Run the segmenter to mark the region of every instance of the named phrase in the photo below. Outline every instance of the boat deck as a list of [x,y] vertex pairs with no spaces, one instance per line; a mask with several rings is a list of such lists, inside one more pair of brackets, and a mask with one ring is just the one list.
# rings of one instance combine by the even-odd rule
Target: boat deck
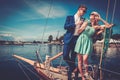
[[[67,76],[67,70],[53,67],[51,66],[47,67],[49,66],[46,67],[45,64],[42,64],[32,60],[16,55],[13,55],[14,57],[21,60],[26,62],[27,63],[28,63],[34,67],[35,69],[39,74],[39,75],[43,76],[46,80],[67,80],[68,79]],[[72,79],[74,76],[74,72],[72,75]],[[92,79],[87,79],[90,80],[94,80]],[[80,75],[79,73],[79,77],[80,79]],[[91,71],[90,73],[92,73]]]

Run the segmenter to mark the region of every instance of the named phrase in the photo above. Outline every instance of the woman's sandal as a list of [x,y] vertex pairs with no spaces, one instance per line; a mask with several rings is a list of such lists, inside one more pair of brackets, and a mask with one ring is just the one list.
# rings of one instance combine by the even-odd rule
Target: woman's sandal
[[85,76],[80,77],[83,79],[81,80],[86,80]]
[[88,74],[90,73],[86,73],[84,74],[85,78],[85,79],[90,80],[95,80]]

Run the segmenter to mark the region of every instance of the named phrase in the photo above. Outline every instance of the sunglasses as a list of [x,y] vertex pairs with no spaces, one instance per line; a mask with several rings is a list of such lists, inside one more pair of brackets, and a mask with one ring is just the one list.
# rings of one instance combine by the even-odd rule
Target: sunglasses
[[96,15],[94,14],[89,14],[92,15]]
[[82,10],[85,14],[86,12],[86,10],[82,8],[79,10]]

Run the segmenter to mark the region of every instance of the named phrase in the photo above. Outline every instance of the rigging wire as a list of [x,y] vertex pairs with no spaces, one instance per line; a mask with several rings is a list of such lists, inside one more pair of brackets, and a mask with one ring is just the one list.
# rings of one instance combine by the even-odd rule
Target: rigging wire
[[113,23],[115,13],[116,7],[116,2],[118,1],[115,0],[114,5],[112,17],[111,23]]
[[[100,80],[102,80],[103,79],[102,74],[102,60],[104,52],[103,53],[104,49],[103,49],[105,44],[105,42],[104,44],[105,40],[106,28],[105,29],[104,36],[104,40],[101,53],[100,61],[99,65],[100,73]],[[106,15],[106,22],[108,20],[108,16],[110,4],[110,0],[108,0],[108,3]],[[115,0],[114,5],[113,13],[112,17],[112,21],[111,22],[113,23],[115,11],[116,5],[116,0]],[[110,35],[108,36],[110,40],[111,31],[111,27],[110,29],[110,33],[109,31]],[[108,71],[107,69],[106,71]]]
[[[108,0],[108,3],[106,15],[106,20],[107,22],[109,9],[110,4],[110,0]],[[111,23],[112,22],[113,24],[114,17],[116,6],[116,0],[115,0],[113,12],[112,19]],[[102,58],[103,52],[102,54],[103,50],[102,49],[101,54],[100,64],[101,66]],[[110,33],[111,35],[111,27],[110,29]],[[106,31],[106,29],[104,34],[105,35]],[[103,42],[103,46],[104,48],[104,44]],[[109,40],[110,38],[110,37],[109,35]],[[105,38],[105,36],[103,37]]]
[[50,6],[47,17],[45,24],[44,31],[43,29],[42,40],[41,38],[43,44],[44,33],[45,35],[47,25],[48,23],[48,19],[50,15],[50,12],[52,8],[52,5],[53,1],[51,0]]
[[18,65],[23,72],[27,78],[29,80],[31,80],[29,76],[27,74],[19,63],[18,64]]
[[[116,7],[116,2],[118,1],[115,0],[113,10],[112,16],[111,23],[113,23],[115,13]],[[109,40],[112,34],[112,28],[110,28],[110,31]]]
[[[115,13],[116,7],[116,2],[118,1],[115,0],[113,10],[112,16],[111,23],[113,23]],[[110,31],[109,40],[112,34],[112,28],[110,28]]]
[[[103,50],[105,44],[104,43],[105,39],[105,35],[104,38],[102,48],[100,58],[99,67],[101,67],[102,62],[103,52],[104,48]],[[109,7],[110,5],[110,0],[108,0],[107,10],[106,15],[106,22],[108,18]],[[106,32],[106,27],[105,29],[104,36]]]
[[[103,53],[104,49],[105,45],[104,47],[105,43],[104,44],[105,40],[106,29],[105,27],[104,38],[102,48],[101,52],[99,65],[100,73],[100,80],[104,79],[103,78],[102,74],[103,76],[102,72],[101,67],[102,69],[102,65]],[[108,18],[109,8],[110,4],[110,0],[108,0],[107,10],[106,15],[106,22]]]
[[[111,23],[113,23],[115,12],[117,0],[115,0],[113,11]],[[114,40],[113,40],[116,46],[117,48],[117,46]],[[120,51],[119,50],[119,52],[120,52]]]
[[[24,67],[33,74],[40,79],[40,76],[34,71],[33,71],[24,64],[18,60],[15,60],[18,62],[19,66],[19,68],[20,66],[23,72],[24,71],[25,75],[27,75],[24,70],[23,70],[22,65]],[[28,77],[29,76],[27,76],[27,77]]]
[[108,0],[107,8],[106,17],[106,22],[108,20],[108,16],[110,3],[110,0]]
[[[48,21],[48,20],[52,6],[52,0],[51,0],[51,4],[50,7],[46,21],[45,26],[43,32],[42,38],[41,41],[42,39],[42,43],[43,45],[43,40],[45,33]],[[108,2],[108,4],[106,16],[106,20],[107,22],[109,9],[110,0]],[[112,22],[113,22],[115,11],[116,0],[115,1],[115,3],[113,13]],[[39,50],[40,52],[41,46],[40,44]],[[106,71],[108,71],[107,69]],[[40,54],[39,53],[39,55],[40,55]],[[43,62],[43,61],[42,60],[42,62]],[[101,61],[101,63],[102,63],[102,62]]]
[[103,68],[100,68],[103,70],[107,72],[114,73],[112,74],[120,75],[120,73],[113,71]]
[[[41,39],[41,43],[39,47],[38,52],[39,52],[38,55],[42,63],[43,63],[43,61],[41,55],[40,56],[41,47],[43,44],[43,40],[46,30],[47,25],[48,23],[48,19],[50,15],[50,12],[52,8],[53,0],[51,0],[50,6],[46,20],[45,25]],[[45,54],[46,54],[46,53],[45,52]]]
[[[41,48],[41,46],[43,43],[43,40],[46,29],[48,21],[48,20],[52,6],[53,0],[51,0],[50,6],[47,17],[45,24],[45,26],[43,32],[41,41],[42,43],[40,46],[39,45],[38,51],[36,51],[36,54],[38,58],[37,59],[39,58],[40,60],[38,61],[41,61],[43,63],[42,57],[41,57],[40,53],[37,53],[40,52]],[[22,68],[20,64],[18,64],[19,66],[22,70],[28,79],[31,80],[29,77]],[[33,72],[29,69],[30,72],[35,73]],[[22,62],[21,64],[23,65]],[[27,66],[26,68],[28,69]],[[35,75],[37,76],[36,73]]]

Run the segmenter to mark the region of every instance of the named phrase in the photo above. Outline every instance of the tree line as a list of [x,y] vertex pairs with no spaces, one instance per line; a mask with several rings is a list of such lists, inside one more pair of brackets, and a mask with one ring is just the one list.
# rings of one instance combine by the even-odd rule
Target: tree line
[[[115,40],[120,40],[120,34],[114,34],[110,37]],[[57,36],[55,40],[56,41],[62,42],[64,37],[64,35],[60,36],[59,39]],[[48,36],[48,40],[49,42],[53,41],[53,36],[51,35]]]

